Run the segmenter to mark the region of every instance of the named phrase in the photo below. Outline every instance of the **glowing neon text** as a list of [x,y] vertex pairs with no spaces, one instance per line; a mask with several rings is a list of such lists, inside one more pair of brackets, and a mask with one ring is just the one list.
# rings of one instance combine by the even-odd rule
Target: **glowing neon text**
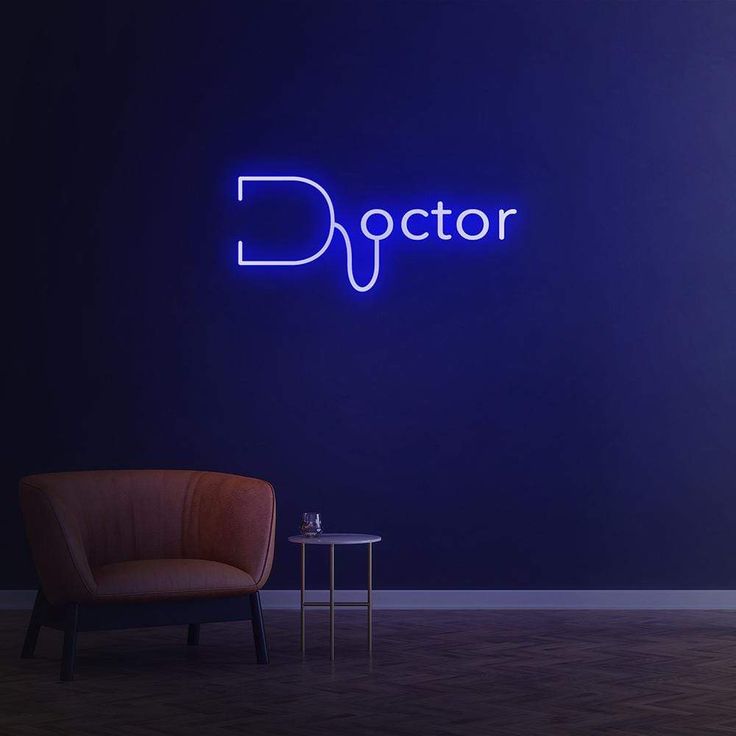
[[[245,247],[242,240],[238,240],[238,266],[301,266],[315,261],[327,251],[333,239],[335,231],[339,232],[345,243],[348,279],[352,287],[359,292],[369,291],[376,284],[380,270],[380,244],[394,232],[394,218],[387,210],[378,208],[367,210],[360,220],[360,228],[364,237],[372,241],[374,246],[372,276],[364,286],[357,283],[354,276],[352,245],[348,232],[336,219],[334,205],[327,191],[314,180],[298,176],[239,176],[238,181],[238,201],[244,201],[244,184],[252,182],[283,182],[302,183],[317,190],[325,200],[329,215],[329,222],[324,241],[313,253],[300,259],[262,260],[247,259],[244,255]],[[451,240],[453,236],[447,229],[446,219],[453,215],[453,210],[446,208],[444,202],[439,200],[431,211],[419,208],[407,210],[400,218],[400,231],[405,238],[414,241],[421,241],[430,237],[430,228],[434,229],[437,238],[444,241]],[[463,240],[474,241],[484,239],[491,231],[491,219],[483,210],[470,208],[459,212],[455,219],[455,231]],[[497,222],[494,233],[500,241],[506,238],[507,218],[518,213],[516,209],[498,209]],[[434,224],[429,216],[434,216]]]

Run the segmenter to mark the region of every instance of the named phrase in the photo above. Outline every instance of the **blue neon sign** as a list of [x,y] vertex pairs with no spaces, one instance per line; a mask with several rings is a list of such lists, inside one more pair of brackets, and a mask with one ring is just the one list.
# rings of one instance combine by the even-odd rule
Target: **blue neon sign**
[[[324,242],[310,255],[301,259],[263,260],[249,259],[245,257],[246,248],[242,240],[238,240],[238,266],[259,266],[288,267],[302,266],[317,260],[326,252],[332,242],[336,231],[341,235],[346,248],[347,276],[352,288],[359,292],[367,292],[375,286],[380,272],[380,244],[394,232],[394,217],[385,209],[376,208],[366,211],[361,218],[360,227],[362,235],[373,242],[373,271],[370,280],[362,285],[357,283],[354,277],[352,243],[346,228],[336,220],[334,204],[326,190],[314,180],[299,176],[238,176],[238,201],[243,201],[245,185],[252,182],[285,183],[301,183],[318,191],[325,201],[329,215],[329,223]],[[445,208],[444,201],[438,200],[435,208],[428,211],[420,208],[408,209],[400,219],[400,231],[407,240],[420,241],[430,237],[429,226],[430,214],[436,219],[436,235],[441,240],[452,240],[452,233],[446,230],[446,218],[453,214],[452,210]],[[483,210],[470,208],[460,212],[455,221],[455,230],[460,237],[469,241],[476,241],[485,238],[491,230],[491,220]],[[517,209],[499,209],[495,232],[498,240],[504,240],[506,236],[507,218],[517,214]],[[372,225],[378,219],[382,219],[382,224],[374,226],[382,229],[375,233]],[[476,220],[475,227],[469,232],[466,222]]]

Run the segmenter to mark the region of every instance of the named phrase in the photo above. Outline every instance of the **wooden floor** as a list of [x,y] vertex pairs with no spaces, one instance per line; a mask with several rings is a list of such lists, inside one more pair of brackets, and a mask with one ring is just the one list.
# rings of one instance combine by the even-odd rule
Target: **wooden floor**
[[0,612],[0,735],[146,736],[218,736],[322,733],[337,736],[467,735],[492,736],[580,735],[695,736],[736,733],[736,613],[716,612],[376,611],[376,646],[372,662],[365,656],[361,613],[338,610],[338,659],[332,666],[327,659],[326,619],[323,612],[310,612],[310,649],[304,662],[298,652],[298,613],[266,610],[272,660],[269,666],[256,666],[248,624],[203,625],[200,647],[186,647],[186,631],[181,627],[80,635],[77,680],[64,684],[57,682],[60,634],[42,630],[36,660],[18,659],[27,613]]

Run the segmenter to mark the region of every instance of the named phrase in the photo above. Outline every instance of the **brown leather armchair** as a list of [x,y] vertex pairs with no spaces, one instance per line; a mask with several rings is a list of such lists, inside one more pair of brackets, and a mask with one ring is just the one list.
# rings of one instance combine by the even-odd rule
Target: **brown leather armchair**
[[259,664],[269,662],[259,594],[270,573],[273,557],[275,522],[275,500],[272,486],[263,480],[219,473],[170,470],[118,470],[44,474],[25,477],[20,482],[21,506],[40,585],[21,656],[32,657],[41,625],[64,630],[61,680],[73,679],[77,631],[188,623],[188,644],[198,644],[200,623],[251,619]]

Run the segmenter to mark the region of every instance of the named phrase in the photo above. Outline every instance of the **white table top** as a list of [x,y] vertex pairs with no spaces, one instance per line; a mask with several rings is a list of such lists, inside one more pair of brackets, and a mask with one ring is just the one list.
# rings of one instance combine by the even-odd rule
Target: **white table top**
[[327,534],[324,533],[316,537],[308,537],[300,535],[289,536],[287,541],[298,544],[338,545],[353,544],[364,544],[377,542],[381,542],[381,536],[368,534],[341,533]]

